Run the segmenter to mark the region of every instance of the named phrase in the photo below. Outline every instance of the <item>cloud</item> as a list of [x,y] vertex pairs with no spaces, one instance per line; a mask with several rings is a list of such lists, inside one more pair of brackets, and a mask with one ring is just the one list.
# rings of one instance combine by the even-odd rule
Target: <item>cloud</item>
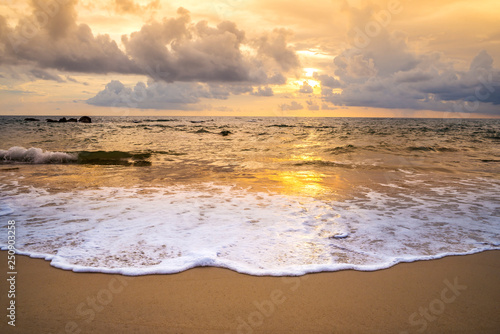
[[115,0],[114,2],[115,10],[119,13],[141,14],[142,13],[146,11],[159,9],[160,8],[160,4],[159,0],[152,1],[146,5],[140,6],[142,5],[137,4],[132,0]]
[[298,68],[300,64],[298,57],[293,49],[288,45],[287,40],[292,34],[291,31],[284,29],[274,29],[272,33],[264,35],[254,41],[253,44],[256,48],[259,54],[265,58],[274,61],[274,65],[280,68],[284,71],[292,70]]
[[470,71],[457,71],[452,68],[441,70],[437,69],[443,65],[438,62],[432,66],[418,66],[407,71],[402,70],[388,76],[375,75],[360,82],[345,83],[342,93],[326,95],[324,99],[337,105],[374,107],[383,108],[401,108],[423,110],[491,113],[492,114],[499,113],[498,109],[492,106],[500,104],[500,70],[491,68],[492,62],[481,65],[481,59],[489,59],[486,52],[482,52],[472,60]]
[[7,89],[0,89],[0,94],[19,95],[33,95],[42,96],[42,95],[34,91],[19,90]]
[[304,81],[303,84],[298,91],[301,93],[308,94],[314,93],[313,92],[313,87],[306,81]]
[[265,96],[267,97],[275,95],[271,87],[265,87],[263,88],[259,86],[257,90],[251,92],[251,95],[258,96]]
[[[17,26],[12,29],[5,25],[1,28],[0,45],[4,50],[3,55],[0,59],[0,64],[7,64],[16,65],[29,64],[42,69],[55,69],[63,71],[98,73],[108,73],[112,72],[129,74],[134,73],[140,73],[141,69],[120,50],[116,43],[107,35],[94,36],[89,26],[85,24],[76,25],[75,0],[69,0],[67,4],[61,5],[56,1],[49,3],[33,1],[32,6],[33,13],[29,16],[20,19]],[[44,5],[39,7],[39,3]]]
[[221,23],[215,28],[209,27],[206,21],[201,21],[190,28],[188,24],[190,20],[189,12],[182,8],[178,10],[179,17],[145,25],[139,32],[132,33],[129,37],[124,36],[122,40],[127,52],[141,67],[146,68],[152,64],[157,65],[160,71],[155,72],[156,78],[169,82],[178,81],[200,81],[204,82],[215,81],[233,82],[242,81],[251,81],[250,64],[243,56],[240,50],[240,45],[244,38],[244,32],[237,29],[235,24],[227,21]]
[[322,87],[334,88],[338,88],[342,87],[341,83],[338,80],[331,76],[326,74],[320,74],[316,72],[314,72],[313,77],[315,79],[319,81],[320,81]]
[[[147,75],[157,81],[174,82],[194,82],[266,84],[282,84],[286,82],[284,74],[299,67],[298,57],[288,43],[289,31],[279,30],[264,34],[260,39],[248,41],[244,32],[234,22],[224,21],[212,27],[206,21],[192,22],[189,11],[183,8],[179,8],[175,17],[147,23],[138,31],[122,36],[123,51],[109,35],[94,35],[88,24],[76,24],[75,0],[69,0],[66,5],[60,5],[56,2],[48,9],[34,1],[32,5],[32,14],[20,19],[15,27],[11,29],[4,17],[0,16],[0,49],[4,50],[0,56],[0,64],[19,65],[28,65],[42,69],[54,69],[72,72],[105,74],[110,73]],[[139,5],[130,0],[117,0],[116,4],[123,12],[135,11]],[[245,52],[241,50],[255,48],[255,52]]]
[[281,73],[274,73],[274,74],[270,76],[267,80],[268,85],[269,84],[280,85],[286,84],[287,80],[283,74]]
[[323,103],[321,107],[322,110],[337,110],[338,108],[334,106],[324,103]]
[[213,99],[227,99],[229,95],[232,91],[238,93],[238,88],[228,89],[225,86],[196,83],[167,83],[150,81],[147,85],[143,82],[139,82],[132,88],[127,87],[117,80],[113,80],[106,85],[104,90],[100,91],[97,95],[85,101],[91,105],[111,107],[123,107],[145,109],[176,110],[183,110],[198,109],[194,104],[199,103],[202,98]]
[[[323,101],[339,106],[357,106],[381,108],[468,112],[492,114],[500,114],[496,105],[500,104],[500,70],[494,67],[493,59],[484,49],[472,60],[468,70],[455,70],[453,62],[443,60],[439,53],[417,53],[410,48],[405,35],[399,32],[391,32],[381,28],[379,34],[370,38],[369,42],[360,47],[348,47],[334,59],[334,76],[326,74],[314,76],[321,81]],[[332,88],[342,88],[341,93],[333,93]],[[357,21],[360,26],[365,26]]]
[[308,110],[309,110],[313,111],[318,110],[320,109],[319,105],[315,102],[311,100],[307,100],[306,102]]
[[50,80],[58,82],[64,82],[66,81],[59,76],[40,69],[32,69],[29,73],[33,75],[36,78],[44,80]]
[[283,104],[279,105],[280,110],[283,111],[300,110],[304,109],[302,104],[299,103],[295,101],[293,101],[289,104]]

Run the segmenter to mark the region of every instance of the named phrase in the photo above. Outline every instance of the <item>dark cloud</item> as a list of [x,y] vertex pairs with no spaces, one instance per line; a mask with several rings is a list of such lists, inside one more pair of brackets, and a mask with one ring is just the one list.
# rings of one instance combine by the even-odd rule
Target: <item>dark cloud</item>
[[332,89],[335,88],[341,88],[342,86],[340,82],[340,81],[329,75],[325,74],[320,74],[316,72],[314,72],[313,77],[315,79],[319,81],[320,81],[322,87],[327,87]]
[[55,69],[63,71],[102,73],[116,72],[121,73],[140,73],[141,69],[120,50],[115,42],[107,35],[94,36],[89,26],[85,24],[77,25],[75,21],[76,17],[74,6],[76,1],[69,1],[63,5],[56,1],[48,3],[33,1],[33,11],[30,17],[21,19],[16,27],[12,29],[5,26],[1,28],[0,45],[4,51],[1,60],[1,64],[10,64],[14,65],[31,64],[43,69]]
[[472,62],[469,71],[459,71],[452,68],[444,70],[438,70],[439,65],[428,67],[418,66],[407,71],[400,71],[386,77],[375,75],[359,82],[344,83],[342,94],[331,94],[324,96],[325,100],[337,105],[374,107],[385,108],[401,108],[423,110],[474,112],[494,114],[500,113],[498,109],[492,106],[500,104],[500,71],[493,68],[489,55],[485,52],[481,52]]
[[267,83],[270,84],[281,85],[286,84],[287,80],[283,74],[279,73],[274,73],[272,76],[267,79]]
[[414,83],[431,80],[434,76],[432,74],[427,72],[420,69],[414,69],[407,71],[403,71],[395,73],[394,78],[395,82],[398,83]]
[[152,64],[156,65],[159,69],[151,76],[168,82],[181,81],[224,82],[259,82],[267,80],[266,74],[255,70],[255,60],[244,56],[240,48],[245,39],[245,33],[237,28],[235,23],[227,21],[222,22],[215,27],[210,27],[206,21],[201,21],[191,26],[189,12],[181,7],[178,12],[178,17],[165,20],[161,23],[155,22],[143,26],[139,32],[132,33],[129,37],[125,36],[121,39],[125,46],[127,54],[133,58],[139,66],[146,68]]
[[[33,1],[33,13],[28,17],[21,19],[15,28],[9,27],[4,18],[0,15],[0,49],[4,50],[0,56],[0,64],[36,66],[41,69],[56,69],[62,71],[89,73],[113,73],[146,75],[158,81],[175,82],[195,82],[265,84],[282,84],[286,82],[284,73],[299,66],[297,55],[287,43],[288,31],[278,30],[264,36],[256,42],[247,40],[244,31],[238,29],[234,22],[224,21],[215,26],[211,26],[205,21],[191,22],[189,11],[180,7],[175,18],[164,19],[160,22],[152,21],[144,25],[139,31],[122,36],[123,50],[107,35],[94,35],[88,25],[76,23],[75,0],[69,0],[64,6],[55,1],[48,5],[42,2]],[[115,4],[121,10],[126,12],[138,10],[137,4],[131,0],[117,0]],[[256,55],[241,50],[243,45],[257,48]]]
[[[481,51],[471,62],[469,69],[465,71],[455,70],[453,62],[442,60],[440,54],[436,53],[419,54],[409,48],[404,34],[381,28],[378,35],[368,38],[362,46],[348,48],[334,59],[334,76],[324,74],[315,76],[322,84],[322,92],[323,100],[339,106],[355,106],[406,109],[445,111],[473,112],[499,115],[500,111],[494,106],[500,104],[500,70],[494,68],[493,60],[487,51]],[[366,12],[359,12],[354,21],[362,26],[359,16],[367,15]],[[342,92],[337,94],[332,92],[332,88],[342,88]]]

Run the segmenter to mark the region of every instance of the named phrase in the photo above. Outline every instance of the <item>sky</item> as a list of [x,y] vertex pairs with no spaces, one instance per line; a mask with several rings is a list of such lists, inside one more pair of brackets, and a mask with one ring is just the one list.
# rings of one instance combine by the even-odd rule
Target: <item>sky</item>
[[3,0],[0,4],[0,115],[65,115],[153,116],[174,115],[361,117],[428,117],[453,118],[500,117],[500,1],[494,0],[477,2],[457,0],[314,0],[214,0],[206,2],[190,0],[102,0]]

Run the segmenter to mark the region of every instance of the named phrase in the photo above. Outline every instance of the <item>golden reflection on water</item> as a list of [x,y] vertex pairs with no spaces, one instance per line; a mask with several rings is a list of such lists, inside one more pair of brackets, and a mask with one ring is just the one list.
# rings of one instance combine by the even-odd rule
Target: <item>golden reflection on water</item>
[[292,155],[291,158],[292,161],[318,161],[323,160],[319,157],[318,157],[306,154],[302,154],[304,155]]
[[[353,185],[349,178],[345,179],[347,171],[339,169],[325,171],[319,170],[312,170],[322,166],[315,163],[323,161],[323,158],[313,153],[305,152],[300,154],[292,154],[285,157],[268,157],[269,162],[287,166],[287,161],[290,169],[270,169],[255,171],[247,181],[252,182],[252,189],[261,190],[274,191],[288,195],[310,197],[318,199],[339,200],[346,197]],[[305,147],[312,145],[301,145]]]
[[277,172],[268,176],[269,180],[280,182],[284,192],[290,194],[314,197],[325,193],[329,190],[323,184],[324,174],[313,171],[284,171],[280,172]]

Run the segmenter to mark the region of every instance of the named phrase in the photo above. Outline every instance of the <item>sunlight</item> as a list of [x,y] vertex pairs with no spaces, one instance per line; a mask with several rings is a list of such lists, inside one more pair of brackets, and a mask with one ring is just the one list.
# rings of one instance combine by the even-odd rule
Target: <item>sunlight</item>
[[269,179],[280,182],[284,189],[283,189],[286,193],[313,197],[325,193],[327,189],[322,183],[323,179],[326,175],[313,171],[284,171],[269,176]]
[[303,68],[303,73],[304,73],[306,77],[313,77],[313,76],[315,72],[319,72],[321,70],[314,68]]
[[299,87],[302,86],[304,82],[307,82],[311,87],[315,88],[320,86],[320,82],[312,79],[306,79],[304,80],[297,80],[292,82],[292,84]]

